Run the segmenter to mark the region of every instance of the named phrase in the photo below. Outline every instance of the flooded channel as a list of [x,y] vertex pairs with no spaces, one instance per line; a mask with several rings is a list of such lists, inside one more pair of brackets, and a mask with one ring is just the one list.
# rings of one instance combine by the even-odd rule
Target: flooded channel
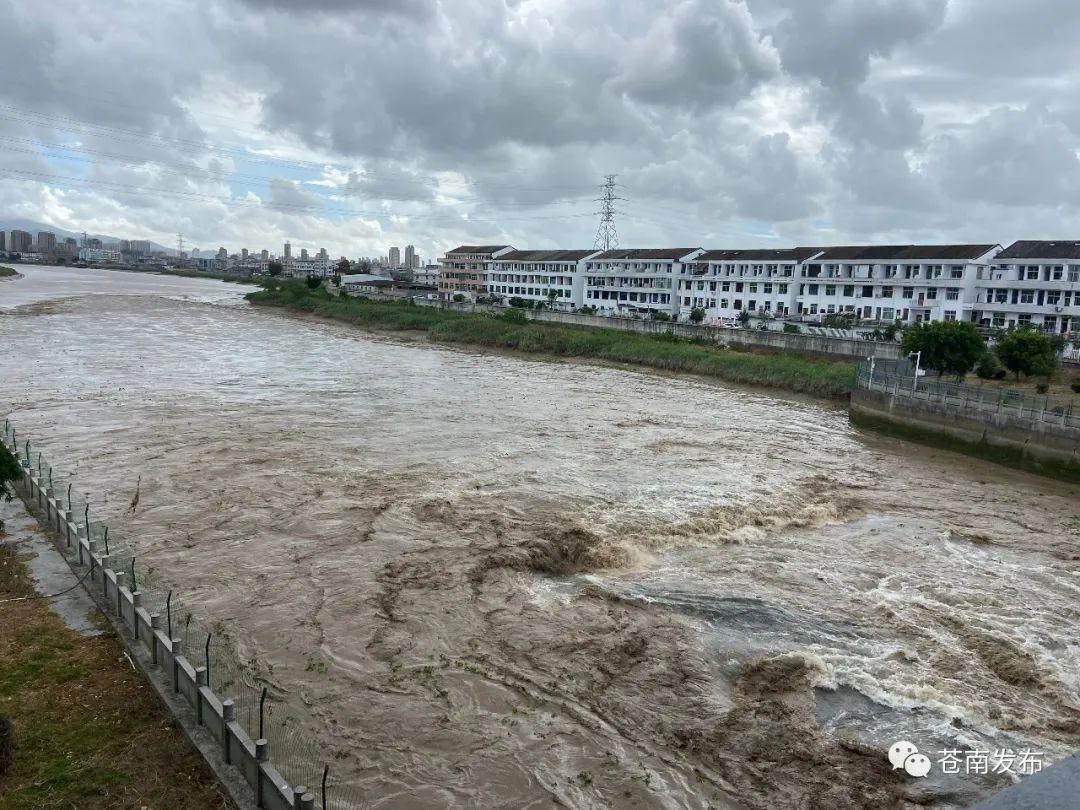
[[[1056,760],[1080,746],[1080,490],[975,460],[855,431],[835,405],[705,381],[584,364],[492,355],[360,332],[346,326],[251,308],[238,284],[97,271],[19,267],[25,278],[0,282],[0,407],[58,463],[74,466],[117,533],[137,538],[140,556],[240,638],[277,692],[315,716],[312,726],[374,807],[887,807],[902,802],[957,808],[1010,782],[1008,774],[941,774],[938,752],[948,749],[1026,749]],[[892,771],[885,752],[898,738],[912,741],[936,763],[925,780]],[[127,509],[141,476],[139,508]]]

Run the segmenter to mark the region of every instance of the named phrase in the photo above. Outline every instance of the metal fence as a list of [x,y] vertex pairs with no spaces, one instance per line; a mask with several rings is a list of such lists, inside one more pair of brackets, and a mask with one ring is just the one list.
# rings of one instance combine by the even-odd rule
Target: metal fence
[[329,766],[333,758],[303,729],[302,719],[276,698],[271,687],[260,679],[255,661],[244,657],[227,627],[201,616],[197,606],[171,590],[163,574],[142,564],[135,544],[111,533],[107,522],[97,513],[94,500],[74,473],[62,469],[49,462],[32,440],[5,419],[2,439],[37,476],[39,508],[46,508],[43,487],[55,495],[57,511],[67,509],[69,521],[85,532],[91,546],[103,554],[101,566],[126,575],[132,593],[139,593],[142,607],[151,615],[159,615],[169,639],[180,638],[184,656],[193,666],[206,668],[206,683],[219,697],[233,699],[235,718],[252,740],[266,740],[275,766],[290,785],[307,785],[316,796],[315,806],[324,810],[352,810],[369,806],[358,788],[336,779]]
[[859,363],[856,378],[856,387],[890,394],[898,398],[936,403],[974,415],[1003,415],[1037,424],[1048,424],[1080,429],[1080,412],[1076,412],[1073,402],[1042,395],[1027,394],[1011,389],[977,386],[947,380],[931,376],[917,376],[911,361],[871,360]]

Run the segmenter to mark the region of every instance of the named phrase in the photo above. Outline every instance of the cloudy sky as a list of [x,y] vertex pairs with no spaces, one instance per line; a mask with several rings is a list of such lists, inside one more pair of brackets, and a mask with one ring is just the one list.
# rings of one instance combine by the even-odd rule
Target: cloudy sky
[[284,0],[0,0],[0,217],[28,217],[63,227],[174,244],[180,231],[189,246],[279,250],[283,241],[351,256],[384,254],[390,245],[414,243],[425,258],[461,242],[506,242],[521,247],[590,247],[595,239],[598,185],[605,174],[618,173],[620,245],[699,245],[712,248],[890,241],[1010,241],[1017,238],[1080,237],[1080,4],[1072,0]]

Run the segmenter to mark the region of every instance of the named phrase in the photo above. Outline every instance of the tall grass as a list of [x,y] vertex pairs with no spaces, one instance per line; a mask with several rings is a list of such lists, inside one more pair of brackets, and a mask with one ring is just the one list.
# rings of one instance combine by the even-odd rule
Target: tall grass
[[311,291],[304,284],[279,282],[267,284],[265,289],[246,296],[252,303],[298,310],[372,329],[425,331],[432,341],[466,344],[558,356],[592,358],[671,371],[711,376],[738,383],[766,386],[831,398],[844,398],[853,388],[855,363],[812,359],[800,355],[738,352],[715,345],[682,339],[669,335],[645,335],[606,329],[585,329],[538,322],[525,322],[508,315],[467,314],[397,302],[378,302],[360,298],[330,296],[323,290]]

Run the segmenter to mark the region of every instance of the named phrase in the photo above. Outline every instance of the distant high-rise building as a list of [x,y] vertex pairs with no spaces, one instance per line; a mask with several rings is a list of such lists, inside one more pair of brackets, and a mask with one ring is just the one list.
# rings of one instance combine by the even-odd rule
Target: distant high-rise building
[[415,246],[410,244],[405,247],[405,255],[404,259],[405,263],[405,267],[411,269],[415,267],[416,255]]
[[122,252],[130,252],[131,248],[131,244],[130,240],[120,240],[118,244],[118,249]]
[[217,254],[218,258],[225,259],[228,255],[227,251],[225,247],[219,247]]
[[64,241],[64,252],[70,255],[74,255],[78,252],[77,240],[73,237],[67,237]]
[[6,251],[6,241],[5,232],[0,231],[0,251]]
[[249,252],[247,248],[242,248],[241,253],[241,258],[246,261],[249,255]]
[[54,252],[56,248],[56,237],[54,233],[45,231],[39,231],[37,235],[37,251],[40,253]]
[[391,268],[396,268],[400,266],[400,249],[395,246],[389,249],[388,263]]
[[269,252],[266,248],[261,251],[260,257],[262,261],[269,261]]
[[18,253],[31,252],[33,241],[31,234],[28,232],[20,230],[12,230],[10,233],[10,240],[9,251]]
[[198,248],[193,248],[190,252],[190,258],[194,260],[199,257],[200,251]]
[[319,249],[317,256],[321,259],[328,259],[328,253],[325,247]]
[[302,261],[309,261],[309,254],[307,248],[302,248],[300,257]]
[[283,256],[286,263],[291,260],[291,242],[284,242],[284,252]]
[[88,238],[86,241],[86,247],[93,250],[98,250],[102,249],[102,243],[101,239],[97,238]]

